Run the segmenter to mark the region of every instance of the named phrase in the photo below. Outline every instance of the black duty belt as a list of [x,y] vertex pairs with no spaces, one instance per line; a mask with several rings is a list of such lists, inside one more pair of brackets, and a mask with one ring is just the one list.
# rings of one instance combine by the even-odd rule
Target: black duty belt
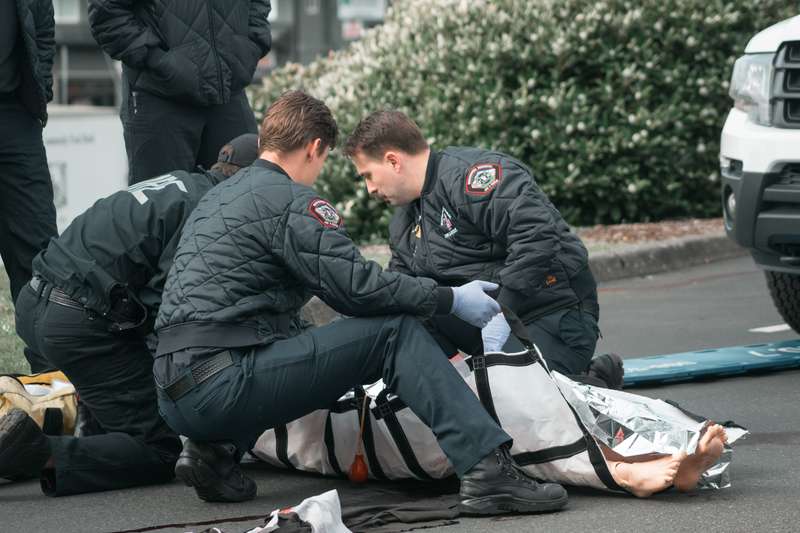
[[[147,317],[145,313],[129,298],[125,297],[111,301],[111,307],[108,312],[102,314],[102,316],[112,322],[112,331],[121,331],[141,326]],[[87,310],[86,306],[57,287],[53,286],[48,297],[48,301],[66,307],[78,310]],[[37,295],[41,295],[48,282],[37,274],[28,283]]]
[[[66,307],[79,310],[84,310],[85,308],[80,302],[74,299],[61,290],[53,286],[47,299],[51,302]],[[38,294],[46,282],[41,278],[35,276],[30,280],[29,284],[34,291]]]
[[212,357],[194,365],[190,371],[173,383],[163,389],[167,396],[176,401],[195,387],[233,364],[233,358],[230,351],[226,350],[217,354]]

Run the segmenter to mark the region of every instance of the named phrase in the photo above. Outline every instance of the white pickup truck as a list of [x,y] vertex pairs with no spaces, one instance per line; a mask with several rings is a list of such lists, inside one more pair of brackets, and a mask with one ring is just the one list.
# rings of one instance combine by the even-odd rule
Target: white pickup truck
[[794,330],[800,332],[800,14],[774,25],[755,35],[746,46],[745,54],[736,61],[730,85],[730,95],[734,101],[721,134],[720,162],[722,178],[722,201],[726,232],[731,239],[750,250],[755,261],[764,270],[774,303],[783,317]]

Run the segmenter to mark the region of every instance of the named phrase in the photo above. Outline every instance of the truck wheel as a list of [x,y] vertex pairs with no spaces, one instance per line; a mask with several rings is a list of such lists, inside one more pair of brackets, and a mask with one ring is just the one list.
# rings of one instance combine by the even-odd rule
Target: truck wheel
[[780,314],[789,326],[796,331],[800,333],[800,275],[780,272],[765,271],[768,287],[775,305]]

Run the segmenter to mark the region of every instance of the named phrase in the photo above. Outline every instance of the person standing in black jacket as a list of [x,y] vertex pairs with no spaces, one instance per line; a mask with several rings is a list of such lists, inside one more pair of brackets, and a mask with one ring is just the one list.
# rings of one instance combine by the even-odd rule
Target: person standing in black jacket
[[16,311],[17,331],[23,340],[45,356],[69,378],[100,431],[86,436],[46,436],[23,410],[12,411],[0,419],[0,477],[21,478],[40,475],[43,492],[55,496],[114,489],[171,481],[181,442],[158,415],[152,373],[153,321],[159,307],[164,283],[184,222],[205,193],[218,183],[256,159],[257,135],[248,133],[233,140],[221,150],[218,163],[208,172],[175,171],[140,183],[96,202],[33,260],[35,276],[21,291]]
[[[538,345],[551,369],[597,385],[621,388],[622,362],[615,354],[606,354],[591,362],[599,334],[597,286],[589,267],[587,250],[535,182],[530,168],[504,153],[468,147],[449,147],[441,151],[432,151],[416,123],[398,111],[378,111],[363,119],[349,138],[344,153],[351,158],[369,193],[397,207],[390,225],[391,270],[432,278],[442,283],[463,283],[480,278],[499,284],[498,301],[516,313],[524,322],[530,336]],[[427,323],[450,354],[458,348],[470,353],[522,350],[522,345],[512,335],[502,314],[497,314],[481,332],[452,320]]]
[[110,56],[123,63],[123,99],[120,112],[129,164],[130,184],[176,169],[208,168],[215,160],[217,152],[224,143],[237,135],[257,132],[257,125],[244,91],[252,79],[258,61],[269,52],[271,44],[270,26],[267,18],[271,8],[269,0],[205,0],[187,1],[165,0],[89,0],[88,12],[91,31],[101,48]]
[[[47,104],[52,98],[52,67],[55,48],[53,8],[51,0],[5,0],[0,3],[0,254],[10,281],[11,297],[15,301],[23,286],[31,277],[31,262],[34,256],[47,245],[49,239],[57,235],[56,214],[53,198],[53,189],[42,138],[42,130],[47,120]],[[44,358],[27,348],[24,353],[33,372],[41,372],[51,368]]]

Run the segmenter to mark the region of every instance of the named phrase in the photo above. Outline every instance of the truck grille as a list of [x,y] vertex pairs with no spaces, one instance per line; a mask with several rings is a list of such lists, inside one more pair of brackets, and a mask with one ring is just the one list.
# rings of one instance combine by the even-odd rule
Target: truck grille
[[783,44],[777,54],[775,62],[775,75],[773,88],[774,108],[774,126],[782,128],[800,128],[800,42],[789,42]]
[[795,163],[785,165],[779,175],[779,183],[786,184],[796,184],[800,185],[800,164]]
[[786,54],[787,61],[792,62],[800,62],[800,43],[788,43]]
[[791,70],[787,72],[785,80],[785,92],[800,92],[800,70]]

